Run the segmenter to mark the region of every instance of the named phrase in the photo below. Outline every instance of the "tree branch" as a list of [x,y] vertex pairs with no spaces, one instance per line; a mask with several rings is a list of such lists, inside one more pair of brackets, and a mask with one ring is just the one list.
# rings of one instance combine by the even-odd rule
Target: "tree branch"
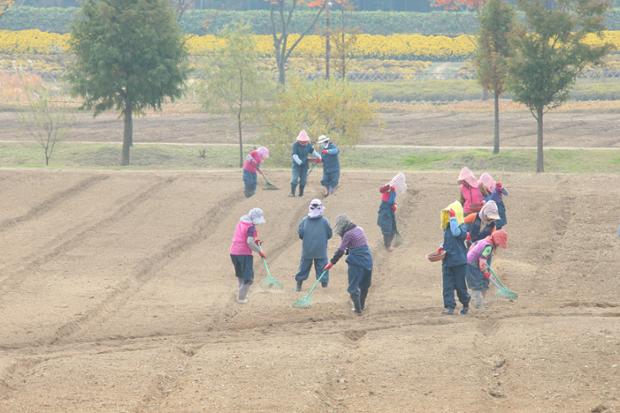
[[327,2],[324,2],[317,14],[310,25],[308,27],[299,37],[293,44],[288,51],[285,50],[286,55],[285,56],[285,60],[287,60],[292,52],[298,45],[304,37],[310,33],[310,32],[315,26],[319,19],[327,4]]

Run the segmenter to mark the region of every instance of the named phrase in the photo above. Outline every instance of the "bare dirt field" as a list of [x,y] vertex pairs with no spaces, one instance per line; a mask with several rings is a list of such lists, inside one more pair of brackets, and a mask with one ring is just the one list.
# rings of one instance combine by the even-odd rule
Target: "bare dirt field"
[[[370,144],[444,146],[491,146],[493,131],[493,113],[490,105],[479,102],[462,103],[442,106],[424,105],[387,105],[379,112],[376,123],[364,131],[361,143]],[[620,147],[620,135],[617,130],[620,119],[620,109],[611,104],[607,108],[604,103],[590,105],[578,104],[548,113],[545,118],[545,143],[547,147]],[[229,143],[237,143],[236,126],[229,116],[200,113],[193,108],[181,110],[174,108],[135,119],[134,138],[136,142],[207,143]],[[66,139],[72,141],[118,142],[122,140],[122,120],[115,113],[105,113],[94,119],[90,113],[81,112],[76,117]],[[529,111],[507,104],[501,116],[502,145],[517,147],[536,146],[536,123]],[[25,131],[16,112],[0,112],[0,140],[26,140],[31,138]],[[260,129],[249,124],[245,129],[246,139],[250,142],[258,137]]]
[[[295,309],[291,305],[298,295],[292,291],[300,249],[295,227],[306,211],[308,200],[319,191],[316,175],[305,199],[286,197],[286,191],[260,191],[252,200],[243,198],[239,172],[117,172],[0,171],[0,249],[0,412],[288,412],[357,411],[481,412],[502,411],[539,412],[620,412],[620,241],[617,236],[620,188],[614,175],[506,174],[504,179],[512,194],[507,198],[509,246],[493,260],[506,283],[521,295],[516,303],[492,298],[489,309],[464,316],[441,316],[441,267],[423,259],[441,241],[437,212],[457,196],[452,173],[408,173],[409,192],[400,199],[399,222],[406,243],[392,253],[383,252],[376,220],[377,188],[391,173],[347,172],[339,193],[326,200],[327,216],[333,222],[338,213],[345,212],[366,229],[376,260],[367,312],[361,317],[352,316],[346,292],[346,266],[343,261],[334,268],[330,287],[315,292],[312,309]],[[263,207],[268,222],[260,229],[274,274],[285,282],[284,292],[267,292],[258,285],[264,274],[259,265],[248,305],[234,303],[235,282],[227,249],[237,219],[253,206]],[[288,175],[274,173],[274,182],[284,189]],[[330,254],[338,244],[330,242]]]

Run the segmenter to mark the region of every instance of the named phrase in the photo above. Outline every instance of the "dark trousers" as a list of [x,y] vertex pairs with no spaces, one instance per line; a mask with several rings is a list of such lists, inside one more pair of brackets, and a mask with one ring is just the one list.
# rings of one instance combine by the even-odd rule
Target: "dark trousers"
[[296,165],[292,166],[291,192],[293,195],[299,182],[300,190],[300,195],[303,194],[303,189],[306,185],[308,172],[308,163],[300,165],[302,166]]
[[253,173],[243,170],[244,193],[246,197],[250,197],[254,195],[256,191],[257,185],[257,174]]
[[367,269],[359,265],[349,264],[348,267],[348,279],[349,285],[347,290],[357,310],[361,310],[365,307],[365,303],[369,288],[370,288],[372,279],[372,269]]
[[392,244],[393,240],[395,236],[395,233],[390,234],[384,233],[383,234],[384,244],[385,248],[389,248]]
[[[295,277],[295,281],[304,281],[308,279],[310,271],[314,262],[316,277],[318,279],[321,274],[323,269],[328,262],[328,258],[301,258],[298,272]],[[320,281],[324,284],[327,284],[329,281],[329,272],[327,272]]]
[[443,298],[444,308],[449,308],[454,309],[456,305],[454,294],[455,289],[459,302],[464,306],[469,306],[470,297],[468,292],[465,278],[467,270],[467,264],[461,264],[463,265],[451,266],[442,265],[443,285]]
[[235,276],[241,281],[245,284],[252,284],[254,279],[253,262],[253,255],[231,255],[231,260],[233,264],[235,271]]

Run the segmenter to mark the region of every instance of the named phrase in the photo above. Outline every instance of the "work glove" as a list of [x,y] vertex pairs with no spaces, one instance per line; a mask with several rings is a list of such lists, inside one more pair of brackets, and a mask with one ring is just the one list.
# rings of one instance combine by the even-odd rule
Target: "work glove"
[[320,152],[324,155],[327,155],[328,154],[328,150],[326,149],[324,149]]
[[317,164],[321,163],[321,158],[314,158],[314,162]]
[[390,185],[388,184],[385,185],[380,187],[380,189],[379,189],[381,193],[385,193],[390,191]]
[[397,204],[395,203],[394,203],[391,208],[393,212],[396,212],[398,207],[397,208]]
[[490,279],[491,274],[489,273],[491,272],[486,271],[482,273],[484,274],[483,275],[484,279],[488,279],[486,280]]
[[467,232],[466,235],[466,239],[465,237],[466,242],[472,243],[471,242],[471,236],[470,232]]
[[496,182],[496,191],[498,192],[502,192],[503,188],[503,186],[501,182]]
[[444,249],[441,245],[436,251],[437,254],[441,254],[444,250]]
[[453,209],[449,209],[448,212],[450,218],[455,218],[456,216],[456,214],[454,210]]
[[259,239],[255,239],[255,241],[256,245],[261,246],[263,243],[263,241]]
[[327,263],[323,269],[323,271],[327,271],[331,269],[333,267],[333,263],[329,262],[328,265]]
[[261,258],[266,259],[266,253],[262,250],[258,252],[260,253],[259,254]]

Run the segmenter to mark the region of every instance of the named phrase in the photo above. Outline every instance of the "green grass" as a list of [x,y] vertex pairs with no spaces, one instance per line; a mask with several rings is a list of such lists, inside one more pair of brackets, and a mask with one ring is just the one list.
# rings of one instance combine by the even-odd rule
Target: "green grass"
[[[359,82],[358,84],[368,90],[374,100],[380,102],[398,101],[403,102],[419,101],[442,102],[482,99],[482,89],[476,80],[430,80],[420,80],[385,82]],[[615,79],[605,79],[599,80],[579,79],[570,94],[570,99],[579,101],[592,100],[620,100],[620,83]],[[505,93],[502,97],[510,99],[510,93]]]
[[[199,158],[199,146],[144,144],[137,144],[131,151],[131,167],[119,167],[120,151],[120,144],[82,144],[65,142],[60,144],[50,163],[50,168],[109,169],[131,169],[135,170],[156,169],[207,169],[238,168],[238,148],[231,146],[210,146],[206,148],[206,159]],[[536,151],[531,149],[515,150],[504,150],[498,155],[493,155],[490,150],[472,149],[447,150],[408,148],[343,148],[341,157],[343,169],[395,169],[428,171],[441,170],[456,170],[465,165],[477,170],[486,169],[497,171],[528,172],[535,172]],[[620,173],[620,150],[575,150],[547,149],[545,153],[545,171],[550,172],[587,173]],[[0,167],[45,168],[41,150],[35,143],[1,143],[0,148]],[[264,168],[288,168],[290,164],[286,159],[279,162],[274,159],[269,159]]]

